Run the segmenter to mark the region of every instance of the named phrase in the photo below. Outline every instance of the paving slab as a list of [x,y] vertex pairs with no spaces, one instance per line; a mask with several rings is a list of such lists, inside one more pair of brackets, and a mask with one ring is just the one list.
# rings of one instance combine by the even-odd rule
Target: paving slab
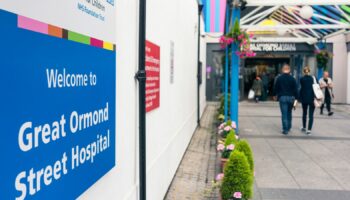
[[256,194],[254,199],[259,200],[323,200],[335,199],[340,200],[350,199],[350,133],[349,129],[350,119],[350,110],[348,105],[335,105],[335,115],[331,117],[319,114],[319,109],[315,113],[315,122],[312,136],[307,136],[300,132],[301,122],[301,110],[299,107],[293,114],[293,127],[290,135],[286,136],[280,134],[281,126],[280,111],[277,102],[263,102],[258,104],[250,102],[240,102],[240,108],[239,121],[241,137],[248,139],[253,149],[255,161],[255,170]]
[[218,199],[218,192],[215,191],[208,193],[212,186],[212,182],[219,171],[218,156],[219,156],[216,151],[216,144],[217,138],[216,138],[214,121],[218,105],[217,103],[208,103],[201,120],[201,127],[197,128],[183,158],[166,196],[164,199],[169,200],[200,200],[204,199],[208,200],[213,199]]

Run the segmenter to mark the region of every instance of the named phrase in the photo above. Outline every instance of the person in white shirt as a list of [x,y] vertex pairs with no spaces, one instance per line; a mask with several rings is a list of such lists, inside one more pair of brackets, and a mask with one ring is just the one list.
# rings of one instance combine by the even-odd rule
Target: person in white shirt
[[333,92],[333,82],[331,78],[329,77],[329,73],[330,72],[326,71],[323,73],[323,77],[319,80],[320,88],[322,89],[324,96],[323,103],[321,107],[321,110],[320,114],[323,115],[323,111],[326,104],[326,107],[328,112],[328,116],[331,116],[335,113],[331,111],[331,104],[334,97]]

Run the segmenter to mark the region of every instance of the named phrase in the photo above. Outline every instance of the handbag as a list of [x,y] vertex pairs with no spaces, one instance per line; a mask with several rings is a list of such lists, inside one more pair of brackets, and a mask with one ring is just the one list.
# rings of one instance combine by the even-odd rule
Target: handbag
[[316,99],[323,99],[324,97],[324,96],[319,84],[317,82],[315,77],[313,75],[314,84],[313,82],[313,86],[312,84],[313,89]]
[[315,98],[314,101],[314,105],[316,108],[320,108],[322,105],[322,101]]
[[251,88],[248,94],[248,99],[251,99],[249,100],[254,99],[255,95],[254,89],[253,91]]

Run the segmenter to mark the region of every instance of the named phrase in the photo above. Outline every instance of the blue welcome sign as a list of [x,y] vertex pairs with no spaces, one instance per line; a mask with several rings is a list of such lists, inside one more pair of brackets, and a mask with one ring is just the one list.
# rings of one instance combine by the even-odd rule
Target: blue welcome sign
[[0,116],[0,155],[1,159],[0,182],[0,199],[8,200],[13,199],[19,200],[28,199],[57,199],[64,200],[75,199],[115,166],[115,79],[116,55],[115,48],[112,44],[24,17],[0,9],[0,22],[1,27],[0,36],[0,89],[1,93]]

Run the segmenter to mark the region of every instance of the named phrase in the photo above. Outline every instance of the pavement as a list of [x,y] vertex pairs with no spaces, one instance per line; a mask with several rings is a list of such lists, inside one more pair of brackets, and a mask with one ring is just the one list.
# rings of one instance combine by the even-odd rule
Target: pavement
[[210,191],[212,187],[212,182],[219,170],[218,160],[219,156],[216,151],[216,143],[217,139],[214,133],[215,129],[214,121],[214,117],[217,111],[218,105],[217,103],[208,103],[201,120],[201,127],[197,128],[179,167],[166,196],[164,199],[169,200],[199,200],[204,199],[208,200],[213,199],[217,200],[217,190],[213,191]]
[[301,122],[301,110],[300,105],[294,113],[292,132],[288,136],[280,135],[281,126],[280,111],[277,103],[273,102],[263,102],[258,104],[250,102],[242,102],[240,105],[240,113],[239,117],[241,137],[247,139],[252,146],[255,160],[255,195],[254,200],[350,200],[350,110],[348,105],[334,105],[335,115],[331,117],[319,115],[319,109],[315,113],[315,117],[314,128],[311,136],[307,136],[300,132]]
[[[319,114],[319,109],[315,113],[315,119],[313,132],[311,136],[307,136],[300,131],[301,123],[301,110],[300,105],[294,113],[292,132],[287,136],[280,134],[281,126],[280,111],[277,102],[262,102],[258,104],[250,102],[240,102],[239,115],[240,136],[249,141],[253,150],[255,162],[255,185],[254,200],[350,200],[350,105],[334,105],[335,114],[331,117]],[[209,191],[216,174],[219,172],[219,156],[216,151],[216,139],[214,120],[217,107],[217,103],[209,103],[201,120],[201,127],[196,130],[165,198],[167,200],[218,200],[218,190]]]

